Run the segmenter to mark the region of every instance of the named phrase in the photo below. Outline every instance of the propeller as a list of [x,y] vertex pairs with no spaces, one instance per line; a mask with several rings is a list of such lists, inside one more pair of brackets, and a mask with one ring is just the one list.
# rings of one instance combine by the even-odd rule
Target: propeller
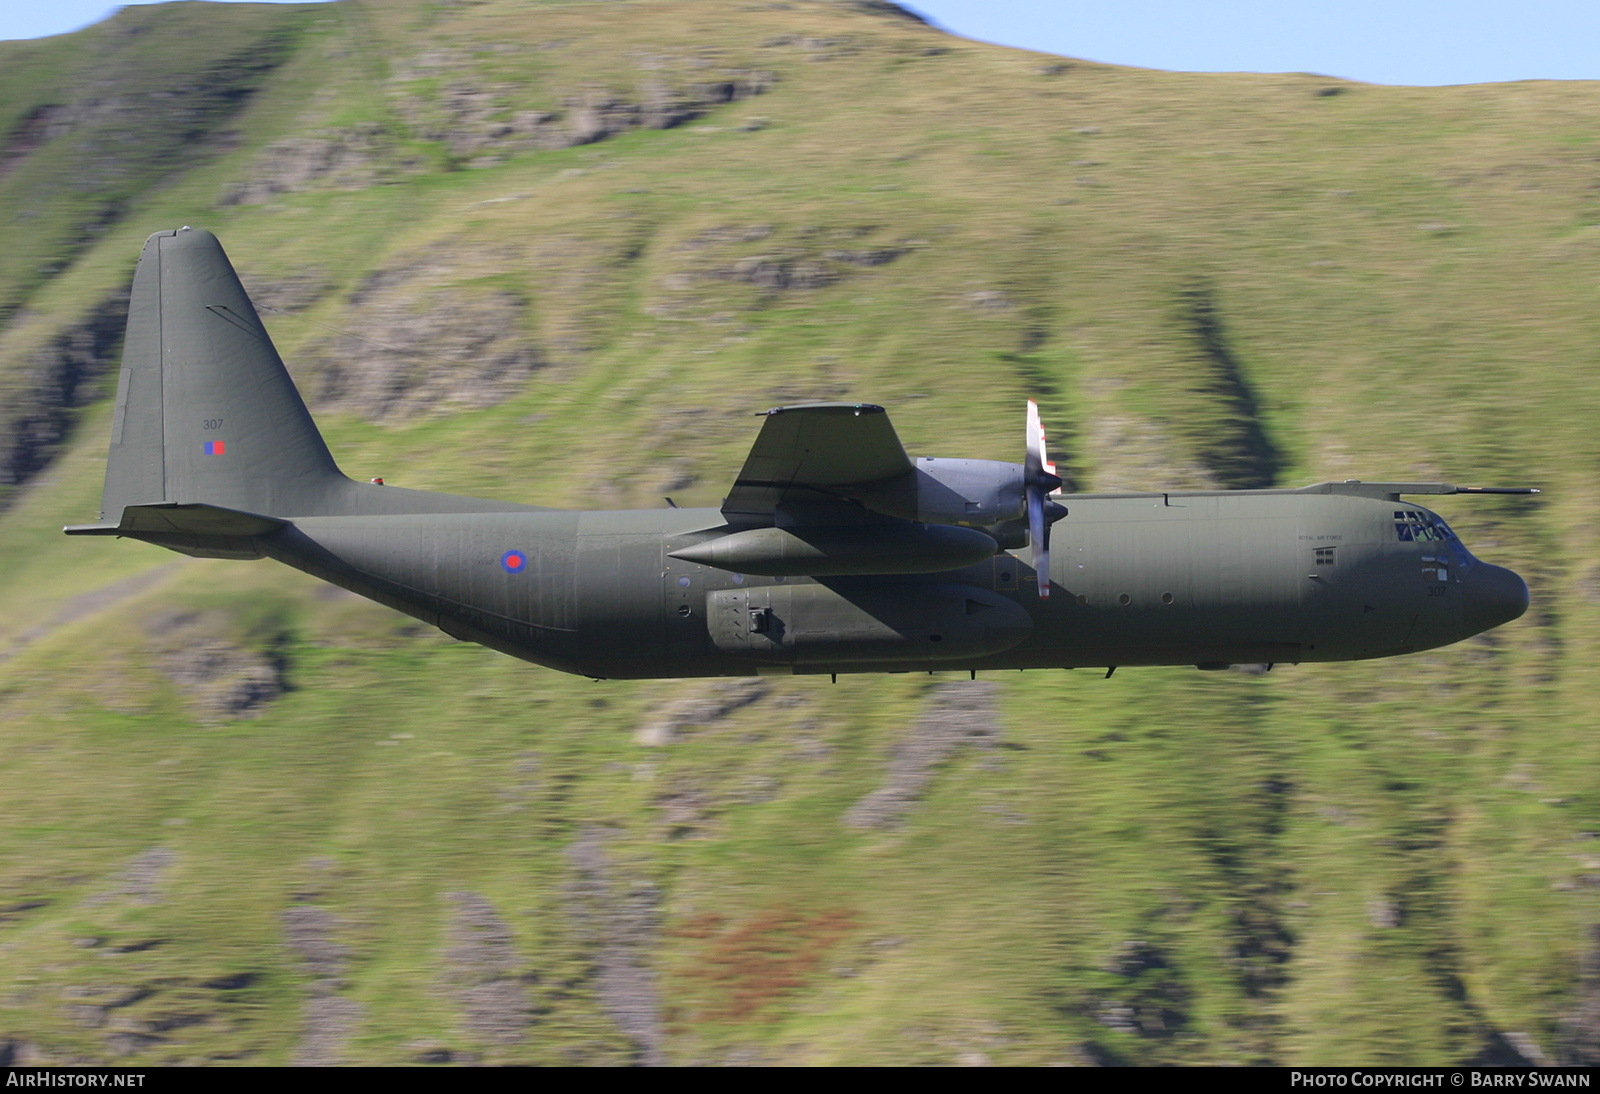
[[1026,508],[1033,556],[1032,563],[1036,573],[1040,599],[1048,599],[1050,587],[1048,541],[1050,525],[1067,514],[1067,509],[1049,499],[1049,495],[1059,493],[1063,483],[1057,475],[1055,465],[1047,459],[1044,434],[1036,402],[1030,398],[1027,404],[1027,444],[1024,468],[1024,487]]

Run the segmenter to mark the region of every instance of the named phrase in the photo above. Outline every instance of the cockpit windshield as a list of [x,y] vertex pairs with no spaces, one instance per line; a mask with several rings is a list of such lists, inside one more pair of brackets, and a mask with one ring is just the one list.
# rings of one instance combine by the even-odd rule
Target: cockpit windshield
[[[1462,571],[1473,565],[1474,559],[1465,546],[1444,521],[1430,513],[1412,510],[1394,510],[1393,517],[1398,539],[1403,542],[1436,543],[1447,546],[1455,558],[1455,563]],[[1438,556],[1436,561],[1443,561],[1444,556]],[[1424,556],[1425,562],[1430,556]]]
[[1407,510],[1398,510],[1394,512],[1395,527],[1400,541],[1439,542],[1456,540],[1456,536],[1442,520],[1431,514]]

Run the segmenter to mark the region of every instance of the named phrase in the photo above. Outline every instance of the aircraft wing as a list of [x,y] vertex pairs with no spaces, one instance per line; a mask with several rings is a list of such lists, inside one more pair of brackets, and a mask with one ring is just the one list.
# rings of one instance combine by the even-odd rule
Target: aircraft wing
[[728,522],[737,525],[768,525],[773,523],[777,508],[838,507],[870,520],[866,512],[845,498],[849,488],[909,474],[914,469],[883,407],[871,404],[819,403],[769,409],[757,440],[721,509]]

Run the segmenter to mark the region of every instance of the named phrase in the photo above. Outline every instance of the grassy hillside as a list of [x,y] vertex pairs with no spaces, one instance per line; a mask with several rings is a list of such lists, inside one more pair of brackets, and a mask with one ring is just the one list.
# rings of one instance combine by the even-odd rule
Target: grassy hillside
[[[8,261],[0,283],[0,1060],[160,1062],[1428,1063],[1600,1057],[1600,748],[1590,666],[1599,652],[1600,86],[1579,82],[1389,89],[1306,75],[1186,75],[1118,68],[965,42],[873,2],[653,0],[611,3],[344,1],[306,8],[182,3],[131,9],[74,36],[0,46],[0,196]],[[192,561],[142,544],[61,537],[99,507],[118,314],[144,236],[186,223],[222,238],[346,472],[409,486],[576,507],[716,504],[754,437],[754,411],[811,397],[882,402],[913,453],[1019,460],[1025,397],[1039,397],[1059,464],[1083,488],[1285,484],[1360,477],[1541,485],[1539,499],[1445,499],[1439,508],[1479,555],[1525,574],[1534,606],[1520,621],[1459,646],[1391,661],[1210,674],[1174,669],[777,681],[590,683],[467,646],[271,563]]]

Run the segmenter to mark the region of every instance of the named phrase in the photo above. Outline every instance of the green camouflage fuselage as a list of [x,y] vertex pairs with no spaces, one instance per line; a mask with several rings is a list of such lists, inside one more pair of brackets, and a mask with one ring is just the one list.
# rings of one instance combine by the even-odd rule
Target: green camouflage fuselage
[[[1038,598],[1029,566],[1013,552],[949,573],[892,577],[778,578],[739,574],[673,559],[668,553],[711,537],[724,523],[718,509],[587,511],[527,510],[301,518],[259,542],[262,553],[423,619],[452,634],[549,667],[605,678],[1140,665],[1197,665],[1348,660],[1404,653],[1449,644],[1520,614],[1527,592],[1514,573],[1473,560],[1457,539],[1400,540],[1396,512],[1433,515],[1408,503],[1327,492],[1229,492],[1144,496],[1073,496],[1070,516],[1057,526],[1049,600]],[[766,632],[727,624],[731,616],[767,608]],[[356,488],[373,500],[409,492],[376,486]],[[502,561],[514,550],[527,560],[512,571]]]

